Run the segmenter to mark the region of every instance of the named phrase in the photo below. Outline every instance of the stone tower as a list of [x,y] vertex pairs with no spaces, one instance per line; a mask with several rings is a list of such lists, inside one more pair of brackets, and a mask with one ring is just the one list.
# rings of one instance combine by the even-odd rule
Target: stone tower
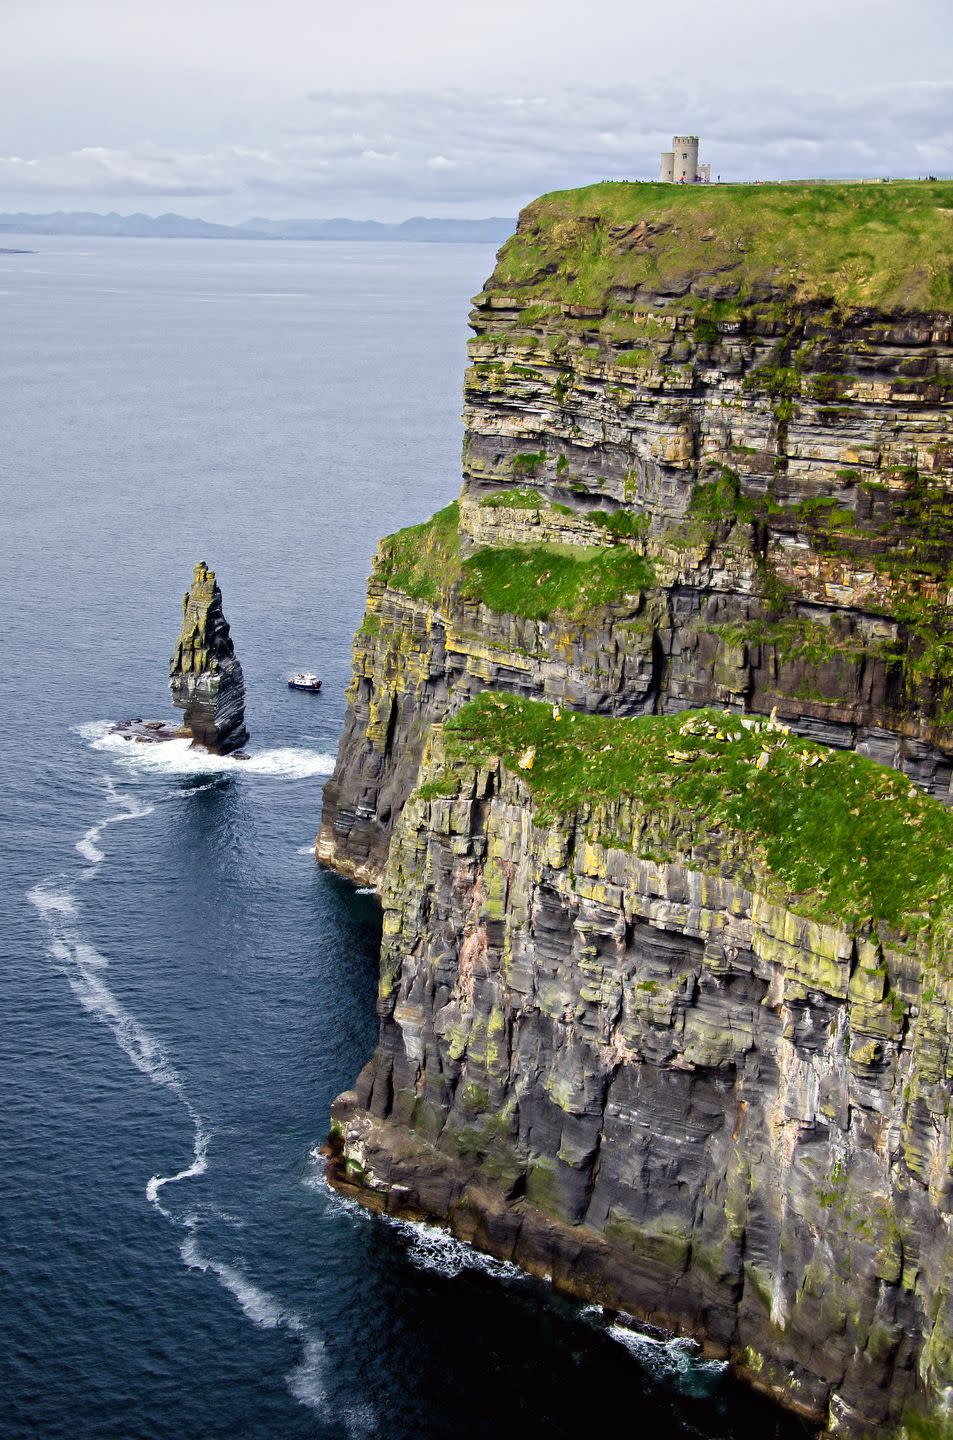
[[680,183],[684,179],[685,183],[694,183],[698,172],[699,140],[697,135],[673,136],[674,172],[673,178],[676,183]]
[[661,152],[660,161],[660,182],[665,183],[710,183],[711,175],[711,164],[699,164],[699,138],[694,135],[673,136],[672,150]]

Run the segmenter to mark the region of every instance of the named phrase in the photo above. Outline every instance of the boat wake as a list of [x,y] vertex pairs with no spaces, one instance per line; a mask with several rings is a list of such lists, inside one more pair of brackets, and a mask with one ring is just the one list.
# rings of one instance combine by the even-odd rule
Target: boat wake
[[[167,1188],[199,1179],[208,1170],[208,1151],[212,1136],[165,1047],[125,1007],[105,981],[111,961],[84,937],[77,892],[65,877],[42,881],[26,893],[45,930],[47,955],[66,980],[81,1007],[109,1030],[118,1045],[139,1072],[174,1096],[187,1113],[192,1127],[192,1155],[190,1163],[171,1175],[153,1175],[144,1187],[147,1200],[170,1224],[186,1232],[179,1251],[188,1268],[213,1276],[236,1300],[246,1317],[261,1328],[282,1328],[298,1343],[298,1362],[284,1379],[294,1399],[325,1419],[331,1418],[324,1377],[326,1360],[324,1340],[296,1313],[250,1279],[241,1268],[207,1257],[199,1247],[200,1218],[194,1210],[178,1216],[166,1203]],[[109,825],[147,817],[155,808],[120,790],[109,777],[104,787],[109,813],[87,829],[75,847],[87,865],[76,877],[83,882],[95,877],[104,861],[103,836]],[[374,1433],[374,1417],[361,1406],[337,1416],[352,1437]],[[285,752],[265,752],[265,757]]]

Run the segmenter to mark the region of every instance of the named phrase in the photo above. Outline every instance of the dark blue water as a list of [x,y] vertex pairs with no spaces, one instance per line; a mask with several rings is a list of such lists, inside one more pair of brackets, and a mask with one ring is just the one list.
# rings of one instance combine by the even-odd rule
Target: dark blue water
[[[376,902],[314,866],[311,847],[342,716],[351,639],[376,538],[443,505],[459,489],[460,395],[467,302],[493,264],[486,248],[41,240],[35,256],[0,257],[0,479],[3,499],[0,898],[4,993],[0,1005],[0,1335],[0,1434],[5,1437],[387,1437],[579,1436],[619,1403],[634,1425],[670,1436],[788,1435],[789,1427],[679,1347],[642,1340],[436,1233],[373,1219],[329,1194],[316,1157],[333,1095],[351,1083],[374,1046]],[[178,745],[145,750],[109,742],[99,722],[132,714],[169,715],[165,674],[192,566],[200,558],[217,569],[247,683],[251,762],[201,762]],[[289,693],[283,676],[301,666],[324,674],[321,697]]]

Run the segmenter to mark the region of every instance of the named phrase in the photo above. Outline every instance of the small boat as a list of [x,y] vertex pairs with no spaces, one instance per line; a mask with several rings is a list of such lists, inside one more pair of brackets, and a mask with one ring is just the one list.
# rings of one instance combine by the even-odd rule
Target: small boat
[[297,672],[288,677],[288,686],[294,689],[307,691],[314,693],[320,691],[322,683],[316,674],[304,672]]

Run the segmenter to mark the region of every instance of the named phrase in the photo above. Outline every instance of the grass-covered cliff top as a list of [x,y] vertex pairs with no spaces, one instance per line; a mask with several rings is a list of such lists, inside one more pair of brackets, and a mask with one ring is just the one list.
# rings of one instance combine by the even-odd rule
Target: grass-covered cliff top
[[455,501],[421,524],[405,528],[381,541],[375,575],[394,589],[432,605],[455,589],[462,598],[481,602],[495,611],[534,620],[546,620],[556,615],[578,620],[599,609],[633,599],[655,583],[650,563],[629,548],[547,544],[478,549],[464,560],[460,555],[459,504]]
[[796,301],[830,300],[845,308],[872,306],[886,310],[953,312],[953,180],[757,185],[672,186],[655,183],[610,182],[545,195],[522,211],[517,232],[504,246],[488,290],[536,305],[555,302],[600,308],[610,302],[613,286],[679,297],[689,281],[706,276],[738,292],[726,298],[734,307],[787,290]]
[[627,720],[572,712],[489,691],[466,705],[444,728],[447,760],[481,763],[494,756],[522,777],[533,793],[540,824],[574,813],[581,805],[614,802],[628,795],[645,816],[676,816],[688,837],[702,846],[716,833],[734,841],[755,867],[771,876],[800,913],[858,928],[871,921],[913,930],[953,917],[953,811],[913,788],[901,775],[853,753],[831,751],[775,727],[713,710]]

